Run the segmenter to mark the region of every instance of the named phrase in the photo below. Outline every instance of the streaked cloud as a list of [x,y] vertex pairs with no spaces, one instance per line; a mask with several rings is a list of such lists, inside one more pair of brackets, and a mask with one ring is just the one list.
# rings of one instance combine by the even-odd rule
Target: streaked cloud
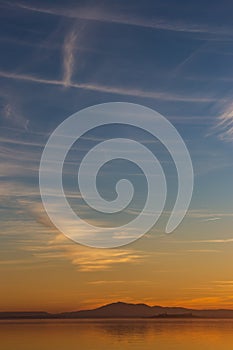
[[58,234],[53,236],[55,237],[45,246],[26,246],[25,249],[30,251],[35,257],[43,261],[44,260],[51,261],[59,259],[68,260],[76,267],[78,271],[84,272],[107,271],[111,270],[125,264],[141,264],[146,258],[147,254],[144,252],[131,249],[96,249],[88,248],[72,243],[62,234]]
[[186,252],[191,253],[216,253],[220,252],[219,250],[207,249],[189,249],[191,250],[187,250]]
[[111,269],[115,266],[125,264],[136,264],[143,263],[146,254],[131,250],[121,250],[116,250],[106,251],[100,250],[91,252],[87,256],[87,252],[82,251],[77,254],[76,252],[72,254],[72,263],[77,266],[80,271],[86,272],[100,270],[102,271]]
[[9,125],[10,125],[22,128],[26,131],[28,129],[29,119],[25,117],[25,116],[21,110],[20,105],[19,98],[12,93],[13,92],[9,93],[6,91],[1,91],[0,93],[0,97],[2,100],[1,113],[1,117],[7,121]]
[[214,221],[221,220],[221,218],[219,217],[213,217],[209,218],[202,220],[204,222]]
[[[172,93],[149,91],[133,88],[115,87],[113,86],[101,85],[97,83],[80,83],[70,82],[69,86],[73,88],[81,89],[112,94],[127,96],[133,96],[143,98],[155,99],[167,101],[175,101],[195,103],[208,103],[216,101],[211,97],[196,97],[185,95],[180,95]],[[22,74],[0,71],[0,77],[10,79],[17,80],[26,81],[34,83],[44,84],[58,86],[67,86],[66,82],[62,80],[50,80],[26,74]]]
[[198,219],[202,219],[201,222],[215,221],[220,220],[223,218],[233,218],[233,213],[229,212],[211,212],[207,210],[196,210],[192,209],[187,212],[187,216],[191,218]]
[[230,288],[231,290],[233,287],[233,281],[231,280],[221,280],[217,281],[213,281],[212,284],[214,284],[215,289],[217,287],[226,289]]
[[232,142],[233,140],[233,103],[229,103],[231,104],[228,104],[223,113],[219,116],[218,120],[219,120],[215,129],[216,130],[219,137],[221,139],[225,141]]
[[[22,251],[31,255],[42,263],[45,261],[49,264],[57,261],[57,259],[68,261],[77,268],[78,271],[86,272],[97,271],[107,271],[118,267],[123,264],[141,264],[151,254],[131,248],[117,249],[96,249],[90,248],[74,243],[56,229],[50,221],[43,207],[42,203],[34,199],[26,198],[19,198],[15,204],[20,212],[17,227],[20,232],[17,234],[15,226],[16,222],[12,223],[6,222],[6,226],[2,225],[2,235],[9,237],[9,235],[17,236],[18,246]],[[14,264],[15,259],[11,259],[10,265]],[[76,230],[79,231],[80,229],[77,225]],[[23,233],[20,231],[23,227]]]
[[77,29],[74,28],[70,31],[69,31],[65,38],[63,48],[63,64],[64,68],[63,79],[64,86],[67,87],[71,85],[71,81],[75,64],[75,55],[76,43],[78,35]]
[[100,285],[108,285],[115,284],[119,285],[124,284],[135,284],[135,285],[139,284],[143,284],[143,285],[147,284],[149,285],[154,284],[156,283],[146,280],[132,280],[126,279],[128,280],[97,280],[88,282],[88,284],[97,286]]
[[9,6],[17,7],[28,11],[42,13],[57,16],[95,21],[128,25],[133,26],[148,28],[171,31],[180,32],[199,33],[203,33],[217,35],[224,35],[231,38],[231,28],[219,26],[214,27],[209,25],[184,22],[180,21],[167,21],[163,19],[159,18],[155,18],[151,19],[148,18],[138,17],[134,15],[128,16],[122,13],[110,13],[103,9],[92,8],[82,7],[71,8],[65,7],[48,7],[28,5],[24,3],[16,2],[18,3],[11,3],[7,2]]
[[212,239],[200,240],[196,240],[189,242],[192,243],[231,243],[233,242],[233,238],[226,238],[224,239]]

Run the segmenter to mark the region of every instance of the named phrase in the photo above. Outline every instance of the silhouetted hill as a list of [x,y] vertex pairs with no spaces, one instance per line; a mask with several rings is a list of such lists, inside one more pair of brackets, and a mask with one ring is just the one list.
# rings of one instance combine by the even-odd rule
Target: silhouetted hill
[[190,313],[190,310],[183,308],[166,308],[159,306],[149,306],[145,304],[135,304],[120,302],[115,302],[117,303],[108,304],[92,310],[84,310],[72,312],[63,313],[59,315],[65,318],[127,318],[125,317],[132,318],[143,317],[143,318],[161,314],[164,313],[177,314]]
[[99,307],[95,309],[75,311],[73,312],[65,312],[57,314],[51,314],[44,312],[0,312],[0,319],[74,319],[97,318],[167,318],[171,317],[174,318],[190,318],[194,317],[205,318],[233,318],[233,310],[222,309],[198,310],[179,307],[173,307],[151,306],[144,304],[136,304],[121,302],[116,302]]
[[69,313],[65,313],[61,314],[61,315],[69,318],[70,316],[74,317],[83,318],[89,317],[94,318],[107,318],[111,317],[113,318],[136,317],[144,317],[152,315],[152,312],[151,307],[145,304],[130,304],[121,302],[117,302],[117,303],[108,304],[92,310],[85,310],[77,311]]
[[35,312],[21,311],[19,312],[0,312],[0,319],[33,319],[31,318],[39,319],[43,319],[48,318],[52,315],[46,312]]
[[175,314],[169,314],[166,313],[162,314],[156,315],[149,317],[153,319],[154,318],[166,318],[164,319],[169,318],[197,318],[200,316],[195,316],[191,313]]

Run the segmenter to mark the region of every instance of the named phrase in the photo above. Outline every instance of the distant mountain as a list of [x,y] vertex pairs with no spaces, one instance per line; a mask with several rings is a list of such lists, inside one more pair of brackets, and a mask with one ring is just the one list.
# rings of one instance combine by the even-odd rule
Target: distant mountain
[[221,309],[199,310],[180,307],[149,306],[145,304],[136,304],[120,302],[108,304],[95,309],[75,311],[73,312],[67,312],[56,314],[51,314],[44,312],[0,312],[0,319],[71,319],[102,318],[151,318],[190,318],[194,317],[205,318],[233,318],[233,310]]
[[[115,302],[117,303],[108,304],[100,307],[96,309],[88,310],[84,310],[72,312],[64,313],[60,314],[61,317],[68,318],[142,318],[149,317],[165,313],[175,314],[179,314],[190,313],[190,310],[182,308],[166,308],[159,306],[149,306],[145,304],[135,304],[120,302]],[[233,312],[232,315],[233,318]]]

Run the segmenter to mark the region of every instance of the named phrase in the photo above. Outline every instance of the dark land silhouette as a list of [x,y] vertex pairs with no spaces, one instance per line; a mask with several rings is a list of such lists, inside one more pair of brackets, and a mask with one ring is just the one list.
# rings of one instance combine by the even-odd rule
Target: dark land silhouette
[[0,320],[9,319],[90,319],[123,318],[145,318],[149,319],[162,318],[212,318],[233,318],[233,310],[227,309],[205,309],[201,310],[178,307],[173,307],[151,306],[144,304],[136,304],[120,302],[116,302],[93,309],[59,313],[54,314],[45,312],[0,312]]

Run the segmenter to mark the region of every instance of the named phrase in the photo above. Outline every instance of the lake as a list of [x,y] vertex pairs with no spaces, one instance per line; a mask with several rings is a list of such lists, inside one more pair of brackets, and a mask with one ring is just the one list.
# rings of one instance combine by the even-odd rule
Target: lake
[[233,350],[233,320],[194,319],[178,320],[140,320],[136,319],[120,320],[112,319],[110,320],[58,320],[8,321],[0,321],[0,348],[4,350],[71,350],[75,349],[88,350],[140,349],[145,350],[149,349],[166,350],[172,349],[175,350],[198,350],[202,349],[209,350]]

